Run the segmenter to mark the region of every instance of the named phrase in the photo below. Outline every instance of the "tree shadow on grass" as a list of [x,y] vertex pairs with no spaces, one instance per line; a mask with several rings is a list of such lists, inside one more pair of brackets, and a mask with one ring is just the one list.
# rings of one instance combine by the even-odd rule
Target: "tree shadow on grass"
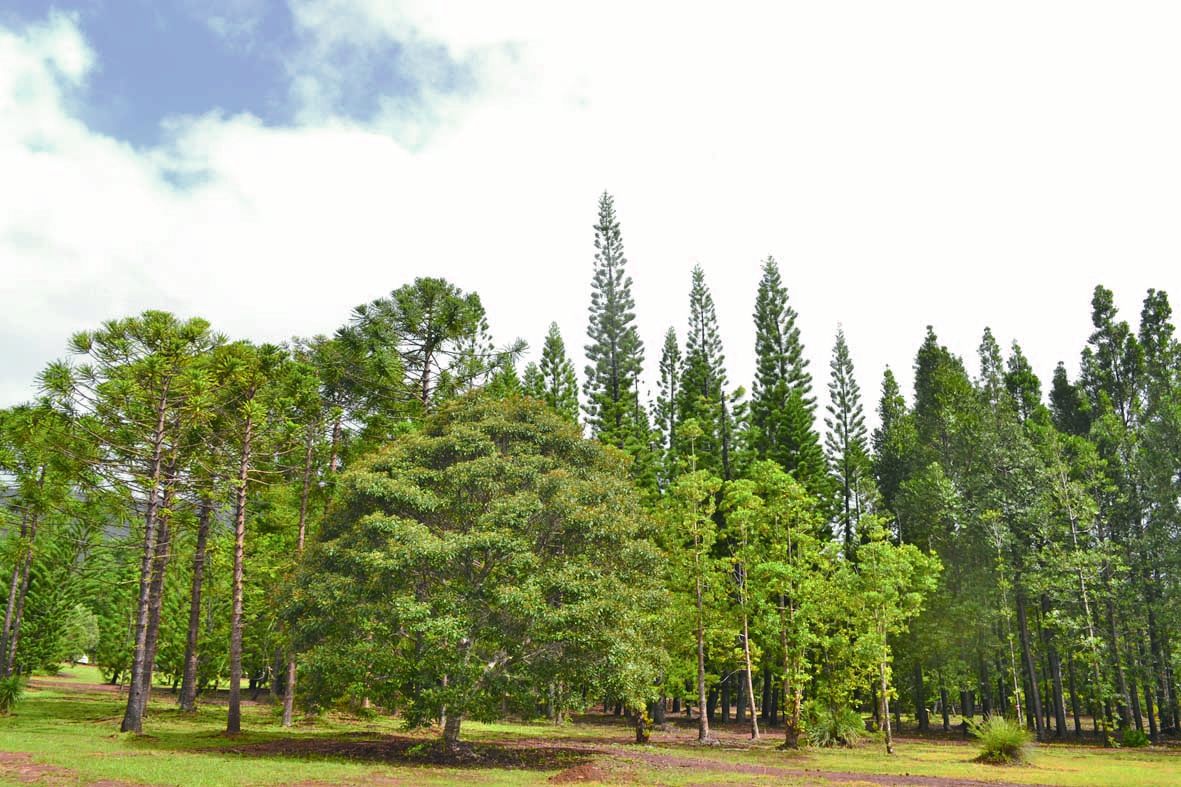
[[539,741],[504,742],[494,741],[464,742],[456,751],[446,752],[439,739],[387,734],[357,733],[288,735],[259,740],[253,736],[242,741],[227,737],[221,745],[209,746],[209,737],[202,735],[204,746],[191,746],[172,735],[174,747],[160,740],[150,742],[151,749],[176,748],[190,752],[265,758],[295,758],[345,762],[413,766],[437,766],[451,768],[545,770],[566,769],[590,763],[597,750],[590,746],[553,745]]

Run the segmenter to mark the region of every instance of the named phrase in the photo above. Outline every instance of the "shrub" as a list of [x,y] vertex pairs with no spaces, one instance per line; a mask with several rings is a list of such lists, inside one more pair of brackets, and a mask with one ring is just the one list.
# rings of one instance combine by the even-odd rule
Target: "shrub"
[[13,675],[5,678],[0,678],[0,715],[8,714],[20,699],[24,691],[24,682],[21,676],[17,675]]
[[1133,728],[1126,728],[1122,734],[1120,742],[1123,747],[1134,748],[1148,746],[1150,742],[1149,738],[1140,730]]
[[833,747],[837,746],[852,747],[865,735],[865,725],[860,713],[848,707],[833,708],[812,706],[809,710],[806,726],[808,739],[811,745],[818,747]]
[[977,761],[995,764],[1008,764],[1024,762],[1027,758],[1027,747],[1031,740],[1031,736],[1027,730],[1017,722],[1000,715],[990,715],[982,722],[971,724],[971,731],[980,743],[981,750]]

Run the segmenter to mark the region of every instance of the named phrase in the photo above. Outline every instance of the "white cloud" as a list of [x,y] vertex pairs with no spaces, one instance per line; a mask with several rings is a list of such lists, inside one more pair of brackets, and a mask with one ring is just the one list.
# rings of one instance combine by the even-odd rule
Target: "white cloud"
[[[769,253],[781,260],[820,388],[837,321],[846,327],[869,408],[886,362],[908,382],[911,359],[929,322],[956,351],[971,356],[986,323],[1005,341],[1018,337],[1046,382],[1056,359],[1074,360],[1088,332],[1089,291],[1099,280],[1114,288],[1129,319],[1149,285],[1177,292],[1181,109],[1170,99],[1181,55],[1172,41],[1181,13],[1167,3],[1120,8],[1088,3],[856,3],[792,4],[600,3],[569,12],[569,4],[295,1],[292,7],[303,48],[292,56],[292,90],[304,111],[292,128],[268,128],[247,115],[174,119],[160,148],[140,152],[84,128],[71,112],[68,97],[93,63],[68,17],[0,38],[0,251],[3,342],[22,351],[4,372],[0,398],[18,399],[41,362],[59,353],[69,331],[152,305],[206,316],[228,333],[266,338],[331,331],[352,307],[422,274],[442,275],[484,296],[496,335],[539,342],[550,319],[557,319],[572,349],[584,343],[596,196],[606,187],[617,195],[650,371],[669,323],[683,331],[690,267],[700,261],[717,301],[733,381],[748,382],[753,365],[750,319],[759,261]],[[402,65],[423,88],[416,100],[385,96],[375,117],[365,123],[339,118],[334,97],[350,77],[349,66],[380,55],[392,40],[403,44]],[[471,75],[470,89],[450,91],[441,76],[451,67]]]

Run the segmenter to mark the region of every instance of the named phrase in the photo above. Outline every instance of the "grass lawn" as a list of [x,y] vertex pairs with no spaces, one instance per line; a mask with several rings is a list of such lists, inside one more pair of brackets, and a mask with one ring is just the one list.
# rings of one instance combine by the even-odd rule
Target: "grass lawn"
[[1181,747],[1118,750],[1062,745],[1036,746],[1029,766],[1001,768],[974,763],[975,750],[968,742],[900,739],[895,757],[887,757],[876,742],[849,750],[778,751],[776,731],[752,745],[735,725],[721,732],[721,746],[692,746],[693,730],[683,726],[656,733],[650,746],[630,745],[631,729],[612,719],[594,718],[556,727],[541,723],[464,724],[463,735],[480,758],[464,767],[432,763],[432,732],[406,732],[393,719],[330,715],[283,730],[274,705],[245,704],[242,735],[224,737],[225,704],[208,703],[196,714],[181,714],[167,689],[156,689],[143,737],[118,733],[125,694],[101,684],[97,669],[76,665],[55,678],[37,677],[12,715],[0,718],[0,784],[235,784],[533,784],[598,781],[657,784],[746,783],[805,784],[949,784],[965,782],[1082,785],[1181,785]]

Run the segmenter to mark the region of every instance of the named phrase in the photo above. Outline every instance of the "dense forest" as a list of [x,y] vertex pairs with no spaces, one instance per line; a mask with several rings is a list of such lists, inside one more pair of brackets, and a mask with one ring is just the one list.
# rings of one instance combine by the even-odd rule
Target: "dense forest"
[[[528,345],[494,340],[479,296],[439,278],[419,278],[355,309],[336,333],[274,345],[228,340],[205,321],[152,310],[80,332],[38,378],[38,399],[0,412],[4,602],[0,679],[8,681],[84,656],[127,689],[123,731],[144,731],[148,694],[170,683],[182,710],[229,683],[228,732],[239,730],[242,694],[273,696],[285,720],[338,707],[397,714],[410,726],[438,725],[447,746],[458,744],[463,719],[564,718],[592,708],[632,719],[638,741],[673,714],[689,717],[708,742],[711,722],[736,720],[791,747],[844,740],[869,724],[890,741],[891,726],[949,727],[949,717],[1004,713],[1045,739],[1088,735],[1115,745],[1178,731],[1181,654],[1181,355],[1165,292],[1148,290],[1136,329],[1117,314],[1110,291],[1098,285],[1090,305],[1093,325],[1074,381],[1061,363],[1045,386],[1015,342],[1006,352],[985,328],[975,359],[956,356],[929,328],[914,357],[914,391],[908,397],[888,369],[880,383],[873,432],[844,333],[835,335],[822,413],[786,285],[773,258],[763,262],[753,314],[757,371],[747,387],[729,380],[713,300],[702,269],[691,271],[684,331],[670,327],[656,358],[639,338],[621,227],[611,196],[601,196],[594,230],[592,292],[581,380],[556,324],[542,340],[539,361],[520,366]],[[640,395],[644,371],[659,384],[654,402]]]

